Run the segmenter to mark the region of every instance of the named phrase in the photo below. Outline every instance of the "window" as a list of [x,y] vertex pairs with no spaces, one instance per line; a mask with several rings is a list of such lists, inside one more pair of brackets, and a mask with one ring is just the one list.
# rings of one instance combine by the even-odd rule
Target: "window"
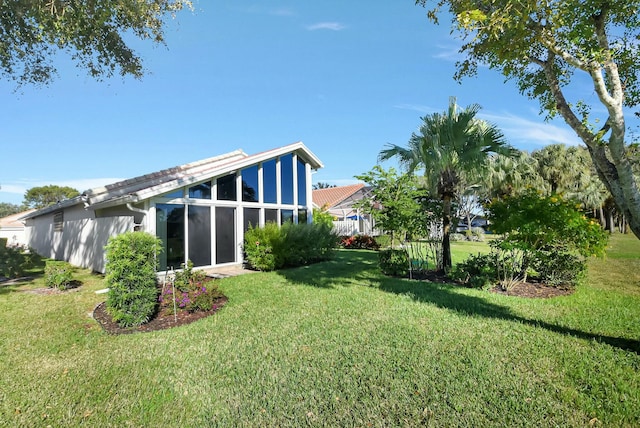
[[242,201],[249,202],[258,202],[259,195],[258,190],[258,165],[253,166],[242,170],[241,174],[242,178]]
[[295,211],[291,210],[281,210],[281,224],[285,224],[287,222],[293,223],[294,219],[293,215]]
[[206,182],[190,187],[188,190],[188,194],[189,198],[200,199],[211,199],[211,182]]
[[216,263],[222,263],[235,262],[236,258],[235,225],[235,208],[225,207],[215,207],[215,214],[216,250]]
[[298,205],[306,205],[307,201],[306,176],[306,164],[298,158],[297,163],[297,201]]
[[237,201],[236,182],[236,174],[230,174],[225,176],[224,176],[217,179],[217,200]]
[[299,209],[298,212],[298,224],[303,224],[307,223],[307,210],[305,209]]
[[265,223],[271,222],[277,224],[278,222],[278,210],[276,209],[265,209]]
[[160,253],[160,270],[167,270],[168,268],[181,269],[181,264],[185,262],[185,232],[184,205],[162,204],[156,205],[156,234],[161,240],[163,245],[164,251]]
[[169,194],[162,195],[162,197],[171,199],[182,198],[183,196],[183,189],[179,189]]
[[269,203],[273,204],[277,203],[277,186],[276,163],[275,159],[262,163],[263,177],[263,200],[265,203]]
[[190,205],[188,208],[188,232],[189,242],[188,246],[189,250],[188,257],[193,263],[194,267],[211,265],[211,211],[210,207]]
[[54,232],[61,232],[63,231],[63,227],[64,219],[63,211],[58,211],[53,214],[53,228]]
[[281,202],[284,204],[293,204],[293,156],[290,154],[280,157],[281,169]]
[[260,226],[259,222],[260,214],[260,208],[244,208],[243,212],[244,224],[244,231],[246,232],[250,227],[254,228],[258,228]]

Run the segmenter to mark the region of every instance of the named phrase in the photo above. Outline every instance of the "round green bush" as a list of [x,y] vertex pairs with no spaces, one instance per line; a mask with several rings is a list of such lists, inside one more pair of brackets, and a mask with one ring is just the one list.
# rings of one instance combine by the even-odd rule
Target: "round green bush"
[[145,232],[127,232],[110,239],[106,247],[106,282],[109,288],[108,298],[106,304],[107,311],[118,324],[123,327],[137,326],[149,321],[156,311],[158,300],[158,291],[156,275],[157,256],[162,250],[161,240]]

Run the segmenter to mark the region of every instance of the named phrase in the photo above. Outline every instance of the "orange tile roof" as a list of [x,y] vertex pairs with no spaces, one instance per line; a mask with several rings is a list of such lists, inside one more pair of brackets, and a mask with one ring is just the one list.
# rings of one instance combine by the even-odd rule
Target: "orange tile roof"
[[30,213],[35,211],[35,209],[31,209],[26,211],[14,214],[1,218],[0,219],[0,228],[21,228],[25,226],[19,219],[24,216]]
[[360,183],[351,185],[322,189],[313,190],[312,195],[313,203],[319,208],[325,207],[330,208],[337,205],[364,187],[364,184]]

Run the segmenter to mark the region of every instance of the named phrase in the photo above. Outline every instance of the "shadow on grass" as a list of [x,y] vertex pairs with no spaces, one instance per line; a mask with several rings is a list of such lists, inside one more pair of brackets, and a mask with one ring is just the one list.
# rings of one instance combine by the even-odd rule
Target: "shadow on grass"
[[285,269],[277,271],[278,274],[284,277],[290,282],[294,284],[304,285],[322,288],[332,288],[335,286],[348,286],[353,285],[355,279],[366,277],[366,273],[376,269],[377,263],[377,253],[364,250],[342,250],[336,252],[335,256],[331,260],[297,268]]
[[588,340],[594,340],[624,350],[640,354],[640,341],[591,333],[538,320],[528,319],[513,313],[508,307],[491,303],[480,297],[461,294],[454,291],[459,286],[386,277],[377,270],[377,254],[373,252],[351,250],[338,252],[333,260],[305,267],[279,271],[278,273],[294,284],[325,288],[343,285],[349,286],[360,282],[387,292],[410,297],[419,302],[427,303],[468,315],[518,322],[561,334]]

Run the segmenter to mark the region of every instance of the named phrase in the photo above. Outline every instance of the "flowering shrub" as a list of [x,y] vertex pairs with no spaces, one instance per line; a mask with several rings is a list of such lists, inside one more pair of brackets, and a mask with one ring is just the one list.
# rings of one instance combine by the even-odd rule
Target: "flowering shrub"
[[342,248],[349,249],[364,249],[377,250],[379,249],[379,245],[374,238],[368,235],[355,235],[351,236],[345,236],[341,238],[340,244]]
[[173,313],[174,309],[178,311],[196,312],[197,311],[207,311],[214,309],[215,303],[222,295],[214,281],[206,277],[206,274],[202,271],[194,271],[192,262],[188,261],[186,265],[183,264],[183,270],[175,273],[175,277],[163,285],[158,300],[160,304],[160,308],[165,310],[169,313]]

